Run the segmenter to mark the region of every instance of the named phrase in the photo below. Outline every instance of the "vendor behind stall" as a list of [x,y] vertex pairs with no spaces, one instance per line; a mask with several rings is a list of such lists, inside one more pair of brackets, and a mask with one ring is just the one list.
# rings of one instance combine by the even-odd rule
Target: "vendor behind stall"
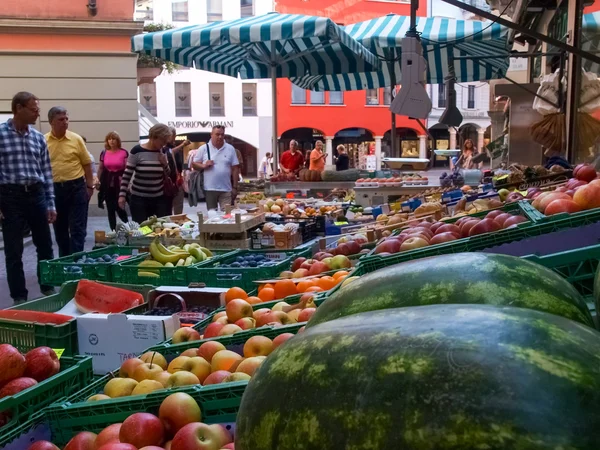
[[327,155],[323,151],[323,147],[324,145],[322,141],[318,140],[315,145],[315,149],[311,151],[310,158],[310,170],[313,170],[321,172],[325,170],[325,160]]
[[335,164],[336,164],[336,169],[337,171],[348,170],[349,168],[349,158],[347,154],[347,151],[344,145],[341,144],[336,147],[337,152],[337,156]]
[[289,149],[282,154],[280,158],[280,167],[284,173],[297,173],[303,168],[304,158],[302,154],[298,148],[298,143],[294,140],[290,141]]

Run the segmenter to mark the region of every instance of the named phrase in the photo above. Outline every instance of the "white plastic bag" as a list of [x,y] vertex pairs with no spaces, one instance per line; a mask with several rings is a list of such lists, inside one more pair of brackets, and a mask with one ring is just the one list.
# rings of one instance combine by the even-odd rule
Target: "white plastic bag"
[[600,80],[594,73],[583,71],[581,83],[580,102],[580,106],[579,111],[590,114],[600,108]]
[[544,98],[535,97],[533,104],[533,109],[543,115],[555,114],[561,112],[554,104],[558,104],[559,90],[558,81],[559,77],[558,72],[554,73],[543,77],[538,90],[537,94]]

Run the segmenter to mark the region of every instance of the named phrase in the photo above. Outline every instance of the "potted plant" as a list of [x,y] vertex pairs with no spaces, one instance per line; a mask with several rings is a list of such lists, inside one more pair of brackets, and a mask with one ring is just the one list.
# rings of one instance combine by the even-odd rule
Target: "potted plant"
[[[138,73],[138,85],[146,83],[150,83],[165,70],[169,73],[173,73],[176,69],[176,63],[146,54],[139,54],[137,63]],[[160,24],[152,23],[144,26],[144,32],[153,32],[166,30],[174,28],[171,24]]]

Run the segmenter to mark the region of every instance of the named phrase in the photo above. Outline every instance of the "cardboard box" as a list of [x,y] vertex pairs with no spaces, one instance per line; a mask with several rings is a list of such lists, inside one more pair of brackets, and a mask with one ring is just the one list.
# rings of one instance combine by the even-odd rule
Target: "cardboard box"
[[117,314],[86,314],[77,318],[79,354],[93,357],[93,374],[102,375],[116,369],[127,359],[139,356],[146,348],[160,343],[170,338],[179,327],[179,321],[176,317],[168,316],[148,316]]
[[292,249],[302,244],[302,237],[300,233],[284,232],[274,232],[275,249]]

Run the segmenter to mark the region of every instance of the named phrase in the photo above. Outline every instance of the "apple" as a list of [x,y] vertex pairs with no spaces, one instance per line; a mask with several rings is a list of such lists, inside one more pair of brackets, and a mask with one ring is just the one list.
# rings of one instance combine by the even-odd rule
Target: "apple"
[[279,276],[281,278],[289,279],[292,278],[293,273],[290,271],[284,271],[280,273]]
[[110,425],[103,429],[97,436],[94,444],[96,448],[100,448],[102,446],[106,444],[112,443],[116,443],[120,442],[119,435],[122,423],[116,423],[111,425]]
[[461,231],[460,227],[454,224],[445,224],[440,227],[438,227],[435,233],[437,235],[443,233],[450,232],[456,234],[460,236]]
[[[446,223],[439,221],[434,223],[433,223],[429,229],[434,235],[438,229]],[[458,225],[456,222],[454,223]]]
[[254,357],[249,357],[242,361],[237,368],[235,372],[241,372],[246,374],[252,377],[256,371],[264,361],[266,358],[266,356],[252,356]]
[[301,312],[298,318],[299,323],[300,322],[305,322],[309,320],[314,314],[316,312],[316,308],[306,308],[301,311]]
[[293,333],[284,333],[275,337],[272,342],[273,342],[273,350],[277,348],[285,342],[295,336]]
[[231,444],[227,444],[219,450],[235,450],[234,445],[234,443],[229,443]]
[[310,270],[311,267],[313,263],[317,261],[318,260],[312,259],[307,259],[301,264],[300,268],[304,268],[305,269]]
[[[346,244],[350,252],[350,255],[358,254],[361,250],[361,245],[356,241],[353,240],[346,243]],[[339,255],[342,256],[344,255]]]
[[95,450],[138,450],[136,449],[138,448],[133,445],[127,443],[115,442],[110,442],[112,443],[105,444],[100,447],[99,447]]
[[[245,317],[252,317],[253,313],[252,305],[244,300],[240,299],[235,299],[226,304],[226,309],[227,317],[231,323],[233,323],[238,320]],[[233,334],[232,332],[227,334]]]
[[[306,258],[302,257],[297,257],[293,262],[291,267],[291,271],[293,272],[297,271],[306,260]],[[316,259],[316,254],[315,257]]]
[[559,192],[553,192],[548,195],[544,196],[538,203],[536,207],[540,212],[544,213],[546,208],[551,202],[555,200],[562,199],[571,200],[571,198],[568,194]]
[[172,374],[167,381],[167,385],[166,388],[170,388],[200,384],[198,377],[190,372],[184,371],[179,371]]
[[273,350],[273,341],[269,338],[265,336],[260,336],[256,335],[249,338],[244,345],[243,350],[243,355],[247,358],[259,356],[268,356]]
[[346,256],[344,255],[338,255],[332,258],[332,263],[331,268],[336,270],[348,268],[351,268],[352,266],[351,260]]
[[594,186],[600,187],[600,179],[594,179],[596,180],[592,180],[589,184],[589,185],[593,185]]
[[258,328],[269,324],[276,323],[282,323],[280,318],[276,315],[276,312],[268,311],[270,312],[262,314],[257,318],[256,327]]
[[336,248],[336,254],[339,255],[349,255],[351,254],[350,247],[345,243],[341,244],[339,244]]
[[[260,308],[253,312],[253,318],[257,320],[257,324],[258,322],[258,320],[261,315],[266,314],[271,312],[271,309],[269,308]],[[259,326],[258,324],[255,326]]]
[[30,446],[29,446],[27,450],[60,450],[59,448],[52,443],[48,441],[36,441]]
[[160,406],[158,416],[164,423],[166,434],[169,436],[173,436],[182,428],[187,424],[200,421],[202,417],[201,410],[195,399],[188,394],[179,392],[172,394],[164,399]]
[[469,236],[473,236],[481,234],[500,230],[501,226],[497,222],[492,219],[483,219],[472,227],[469,231]]
[[504,223],[504,221],[513,216],[511,215],[513,214],[505,213],[501,213],[494,217],[494,220],[502,227]]
[[413,232],[409,233],[406,239],[404,239],[403,243],[409,238],[420,238],[426,241],[427,242],[429,242],[430,238],[432,237],[419,231],[415,231],[417,232]]
[[163,371],[161,372],[153,375],[152,380],[160,382],[164,387],[167,387],[168,380],[172,374],[167,371]]
[[103,394],[97,394],[93,395],[86,400],[86,402],[91,402],[95,401],[108,400],[112,398],[107,395]]
[[420,237],[411,237],[407,239],[401,244],[400,251],[405,251],[414,249],[428,246],[429,244],[430,243],[426,240]]
[[583,210],[590,209],[600,207],[600,187],[593,185],[586,185],[576,190],[575,194],[573,196],[573,201],[579,205]]
[[243,329],[237,325],[233,324],[227,324],[220,330],[219,335],[220,336],[224,336],[231,335],[238,332],[243,331]]
[[172,441],[172,448],[179,450],[218,450],[231,441],[231,439],[227,440],[224,433],[219,425],[209,425],[199,422],[186,425],[177,432]]
[[146,446],[141,449],[138,450],[164,450],[164,448],[163,447],[155,446]]
[[95,441],[98,436],[94,433],[85,431],[79,433],[72,438],[67,444],[64,448],[64,450],[95,450]]
[[583,165],[578,170],[574,171],[573,175],[576,179],[581,180],[586,182],[590,182],[598,176],[594,167],[589,165]]
[[31,350],[25,354],[26,366],[24,376],[32,378],[39,382],[51,377],[60,371],[60,363],[56,354],[50,347],[42,346]]
[[221,350],[226,350],[226,347],[222,343],[215,341],[209,341],[204,343],[199,347],[198,352],[198,356],[203,357],[207,362],[211,362],[214,354]]
[[429,244],[432,245],[438,244],[455,240],[461,237],[459,235],[452,232],[444,232],[442,233],[437,234],[430,240]]
[[211,367],[213,372],[221,370],[222,371],[230,371],[233,365],[237,362],[243,360],[242,356],[235,352],[228,350],[221,350],[214,355],[211,362]]
[[184,363],[184,370],[190,372],[196,376],[200,381],[201,384],[211,372],[211,364],[202,357],[192,357]]
[[180,356],[194,357],[199,356],[198,353],[198,349],[196,348],[190,348],[192,349],[187,349],[181,353],[180,352]]
[[159,365],[163,370],[166,370],[168,365],[166,358],[161,354],[157,352],[149,351],[140,356],[140,359],[146,363],[151,363]]
[[151,363],[144,363],[137,366],[134,371],[132,378],[140,383],[143,380],[148,380],[152,379],[154,375],[159,373],[165,370],[157,364]]
[[578,187],[582,186],[587,185],[587,182],[582,180],[572,179],[570,179],[567,183],[566,187],[569,189],[575,189]]
[[408,229],[409,236],[410,235],[420,234],[427,237],[427,239],[430,239],[433,235],[429,228],[423,227],[413,227]]
[[138,383],[135,379],[129,378],[113,378],[107,382],[104,388],[104,394],[112,398],[117,398],[122,397],[129,396],[137,385]]
[[175,332],[172,337],[172,343],[175,344],[192,341],[196,341],[201,339],[199,332],[194,329],[190,327],[182,327]]
[[277,318],[276,323],[279,323],[284,325],[289,324],[294,322],[288,317],[287,313],[286,313],[282,311],[273,311],[272,314]]
[[169,364],[167,370],[168,372],[172,374],[182,370],[186,370],[184,368],[187,361],[189,361],[190,357],[186,356],[182,356],[180,355],[172,360]]
[[527,222],[528,220],[524,217],[519,215],[515,215],[505,220],[503,226],[501,226],[505,229],[512,226],[516,226],[517,224]]
[[165,432],[163,424],[159,418],[152,414],[143,412],[133,414],[125,419],[122,424],[120,429],[119,436],[121,442],[130,444],[138,448],[151,445],[159,445],[163,443],[165,438]]
[[235,372],[233,373],[222,380],[222,383],[236,382],[243,381],[249,381],[251,378],[251,376],[244,372]]
[[219,332],[224,325],[224,324],[216,322],[212,322],[214,323],[209,324],[204,331],[203,339],[204,337],[204,339],[216,337],[219,335]]
[[[530,199],[535,198],[533,197],[536,193],[541,192],[541,189],[537,187],[527,188],[526,198]],[[493,218],[495,217],[491,217],[489,218]],[[486,217],[487,219],[487,216]]]
[[0,387],[7,382],[17,378],[22,377],[26,369],[27,365],[25,357],[14,347],[8,344],[0,344]]
[[164,389],[165,387],[160,381],[149,379],[143,379],[138,384],[133,390],[131,394],[132,396],[139,395],[144,395],[155,391]]
[[0,399],[5,397],[14,395],[37,384],[37,382],[35,379],[27,377],[19,377],[9,382],[3,386],[0,390]]
[[299,268],[292,274],[292,278],[302,278],[308,276],[308,270],[303,268]]
[[461,230],[461,237],[468,237],[469,235],[470,229],[480,222],[480,219],[473,219],[469,220],[468,220],[462,223],[460,228]]
[[235,322],[235,324],[243,330],[245,330],[252,329],[256,327],[256,321],[257,320],[252,317],[245,317]]
[[582,209],[580,205],[572,200],[558,199],[551,202],[546,208],[544,214],[548,216],[560,213],[573,213],[581,211]]
[[283,311],[285,307],[286,308],[291,306],[287,303],[288,302],[283,301],[280,301],[274,305],[271,309],[273,311]]
[[317,252],[313,257],[315,260],[322,261],[323,259],[333,257],[334,255],[328,252]]
[[385,253],[389,253],[391,254],[399,252],[402,244],[399,240],[395,239],[388,238],[383,242],[377,245],[375,250],[375,254]]
[[208,376],[204,382],[204,386],[216,384],[220,384],[224,379],[231,375],[231,372],[223,370],[218,370],[213,372]]
[[518,192],[512,192],[507,196],[506,201],[507,202],[509,203],[519,201],[524,199],[523,195]]
[[288,317],[288,318],[291,322],[292,323],[298,322],[298,318],[301,311],[300,309],[294,309],[286,313]]
[[329,267],[321,261],[315,261],[311,266],[311,267],[308,274],[309,276],[313,275],[317,275],[321,273],[329,270]]
[[131,358],[124,361],[119,370],[119,374],[118,374],[120,378],[133,378],[133,374],[135,369],[138,365],[144,364],[144,361],[139,358]]
[[227,317],[226,314],[227,314],[226,311],[219,311],[221,312],[217,312],[214,316],[212,322],[216,322],[219,319],[223,317]]

